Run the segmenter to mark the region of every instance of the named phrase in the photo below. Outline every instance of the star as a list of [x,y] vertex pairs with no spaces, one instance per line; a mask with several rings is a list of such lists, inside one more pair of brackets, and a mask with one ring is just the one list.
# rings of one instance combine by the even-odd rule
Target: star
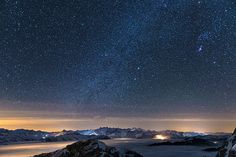
[[[147,115],[154,119],[159,116],[168,115],[174,117],[178,115],[196,115],[200,117],[211,113],[222,112],[226,104],[235,114],[236,109],[235,100],[236,86],[235,81],[236,53],[235,41],[236,27],[235,2],[228,0],[185,0],[172,1],[168,0],[132,1],[119,0],[103,1],[68,1],[64,0],[34,1],[4,0],[0,6],[0,24],[1,28],[0,49],[0,111],[5,107],[16,111],[27,110],[32,113],[40,111],[57,112],[79,115],[83,118],[98,116],[99,117],[113,117],[124,118],[133,115],[144,119]],[[1,101],[10,101],[7,107]],[[15,101],[22,101],[15,105]]]
[[200,45],[197,50],[198,52],[202,52],[203,50],[203,45]]

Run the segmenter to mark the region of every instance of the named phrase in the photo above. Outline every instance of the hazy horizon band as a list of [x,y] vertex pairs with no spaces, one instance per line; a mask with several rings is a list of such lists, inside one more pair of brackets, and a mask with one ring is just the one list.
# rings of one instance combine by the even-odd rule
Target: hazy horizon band
[[172,117],[168,118],[160,117],[156,118],[148,117],[147,118],[141,117],[105,117],[82,117],[76,116],[72,114],[72,116],[64,115],[62,113],[61,118],[57,116],[53,117],[53,112],[50,114],[44,114],[45,116],[34,114],[28,114],[22,111],[5,111],[5,116],[1,110],[0,123],[0,128],[13,129],[28,129],[50,131],[73,130],[93,129],[101,127],[111,127],[130,128],[134,127],[146,129],[157,130],[170,130],[185,131],[208,132],[230,132],[234,129],[234,125],[236,122],[236,118],[202,118],[194,118],[180,117],[176,118]]

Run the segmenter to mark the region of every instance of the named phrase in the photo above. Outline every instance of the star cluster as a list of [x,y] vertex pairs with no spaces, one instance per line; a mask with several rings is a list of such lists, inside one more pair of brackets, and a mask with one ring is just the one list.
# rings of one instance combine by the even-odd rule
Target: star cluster
[[[90,112],[99,116],[112,115],[138,115],[143,116],[149,114],[154,116],[160,113],[193,113],[223,112],[235,110],[236,94],[236,2],[229,0],[154,0],[147,1],[133,0],[128,1],[122,0],[62,0],[58,1],[50,0],[1,0],[0,8],[0,99],[19,103],[11,104],[15,108],[36,110],[35,109],[48,110],[45,106],[35,104],[54,104],[50,107],[81,113]],[[24,106],[24,102],[30,102],[30,104]]]

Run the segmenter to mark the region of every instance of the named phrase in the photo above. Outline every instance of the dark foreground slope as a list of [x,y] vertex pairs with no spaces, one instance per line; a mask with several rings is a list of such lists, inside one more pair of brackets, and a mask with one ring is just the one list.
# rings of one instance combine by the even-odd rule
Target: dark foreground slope
[[128,150],[119,151],[114,147],[110,147],[104,144],[104,143],[97,140],[85,140],[83,141],[77,142],[73,144],[66,146],[67,147],[62,149],[54,152],[41,154],[40,155],[36,155],[33,157],[142,157],[142,156],[135,152]]
[[217,155],[217,157],[236,157],[236,129],[235,129],[233,134],[232,135],[225,143],[220,149]]

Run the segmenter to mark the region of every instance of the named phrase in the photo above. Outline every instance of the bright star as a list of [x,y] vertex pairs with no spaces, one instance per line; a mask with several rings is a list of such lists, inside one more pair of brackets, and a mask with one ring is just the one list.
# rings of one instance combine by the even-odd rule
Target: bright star
[[203,46],[201,44],[199,48],[198,47],[198,52],[204,51],[203,50]]

